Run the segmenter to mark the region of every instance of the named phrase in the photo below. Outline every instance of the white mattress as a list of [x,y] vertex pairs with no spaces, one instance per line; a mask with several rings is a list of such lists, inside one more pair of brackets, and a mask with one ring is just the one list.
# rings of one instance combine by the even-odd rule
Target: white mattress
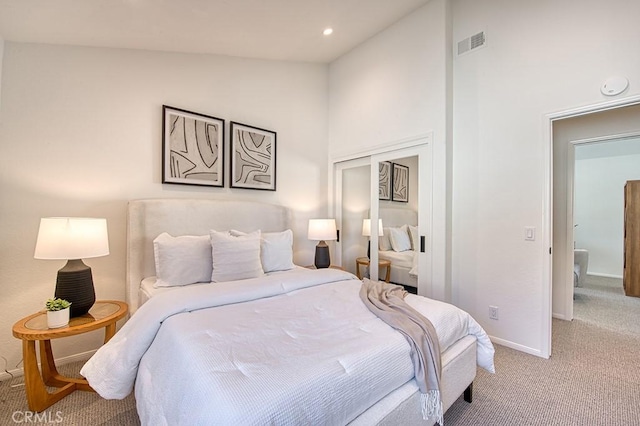
[[[444,412],[460,397],[462,392],[475,379],[476,337],[469,335],[457,341],[441,354],[442,371],[441,382],[441,394]],[[390,393],[368,409],[349,424],[353,426],[365,426],[383,424],[395,426],[399,425],[420,424],[425,426],[434,422],[426,423],[418,414],[419,403],[414,401],[415,406],[402,414],[408,415],[413,421],[402,421],[396,419],[397,412],[403,412],[397,409],[413,398],[419,400],[420,393],[415,378]]]
[[[143,424],[184,423],[200,418],[206,423],[217,420],[270,419],[290,424],[331,418],[338,423],[346,423],[395,389],[411,381],[413,374],[406,341],[367,311],[356,298],[359,286],[350,274],[335,270],[313,271],[294,271],[291,277],[266,277],[258,280],[195,286],[156,297],[142,307],[113,339],[98,351],[81,372],[102,396],[120,398],[128,395],[136,377],[136,399]],[[407,297],[407,303],[427,315],[437,329],[443,350],[468,334],[475,334],[490,346],[487,336],[467,314],[449,305],[416,296]],[[216,411],[202,408],[210,406],[211,397],[216,399]],[[229,405],[234,401],[245,401],[239,406]],[[324,274],[334,284],[325,284]],[[476,363],[470,363],[474,373]],[[384,379],[397,383],[379,382]],[[404,355],[395,354],[399,349]]]
[[[153,297],[157,295],[176,290],[186,286],[162,287],[155,287],[156,280],[157,280],[155,276],[145,278],[141,283],[139,292],[140,300],[139,304],[141,305]],[[190,284],[190,286],[199,286],[208,285],[212,283],[202,283],[200,284]]]
[[381,250],[379,252],[379,259],[382,259],[391,261],[390,282],[413,287],[417,287],[417,276],[411,273],[413,270],[415,260],[416,252],[412,250],[397,252],[392,250],[386,251]]
[[381,250],[378,253],[380,260],[387,260],[391,261],[392,267],[401,267],[411,269],[413,266],[415,251],[411,250],[401,252],[397,252],[392,250],[385,251]]

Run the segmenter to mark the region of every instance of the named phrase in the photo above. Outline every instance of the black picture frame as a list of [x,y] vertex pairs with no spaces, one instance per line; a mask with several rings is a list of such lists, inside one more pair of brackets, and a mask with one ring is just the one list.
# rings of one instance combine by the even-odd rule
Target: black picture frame
[[380,161],[379,164],[379,200],[391,200],[392,180],[392,163],[387,161]]
[[276,191],[276,158],[277,132],[233,121],[230,124],[230,180],[232,188],[238,188]]
[[162,183],[224,187],[224,137],[225,127],[223,119],[174,107],[163,105]]
[[399,202],[409,202],[409,167],[399,164],[393,163],[393,180],[392,201]]

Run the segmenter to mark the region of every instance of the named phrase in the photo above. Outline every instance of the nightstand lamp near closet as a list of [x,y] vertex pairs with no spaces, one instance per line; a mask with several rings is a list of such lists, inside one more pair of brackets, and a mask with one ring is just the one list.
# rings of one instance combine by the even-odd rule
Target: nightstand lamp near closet
[[77,317],[87,313],[95,301],[95,292],[92,277],[91,268],[83,263],[82,259],[104,256],[109,254],[108,236],[106,219],[96,218],[55,217],[57,218],[42,218],[40,224],[35,251],[34,258],[39,259],[67,260],[67,264],[58,271],[55,292],[55,297],[71,301],[70,317]]
[[335,219],[310,219],[308,227],[308,239],[320,241],[316,246],[314,264],[318,269],[330,267],[330,257],[329,248],[325,240],[337,240],[337,233]]
[[[371,220],[369,219],[363,219],[362,235],[367,237],[371,237]],[[378,237],[383,236],[383,228],[382,219],[378,219]],[[367,254],[367,258],[370,258],[371,241],[369,238],[368,245]]]

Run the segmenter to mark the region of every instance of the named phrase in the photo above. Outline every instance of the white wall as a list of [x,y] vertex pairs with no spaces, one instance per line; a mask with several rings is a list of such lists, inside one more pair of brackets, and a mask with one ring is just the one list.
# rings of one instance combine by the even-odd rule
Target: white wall
[[[9,359],[8,370],[15,368],[21,358],[21,342],[11,336],[11,326],[21,317],[41,309],[54,290],[56,272],[65,262],[34,260],[33,253],[40,218],[46,216],[89,216],[106,217],[108,221],[111,255],[86,261],[93,269],[97,298],[124,300],[126,204],[129,199],[183,197],[249,199],[288,206],[294,210],[295,261],[303,265],[312,264],[314,243],[306,239],[307,218],[324,216],[326,211],[328,70],[326,65],[263,61],[202,55],[26,44],[7,42],[4,51],[0,138],[0,221],[2,228],[0,267],[1,294],[6,313],[0,319],[0,354]],[[161,184],[161,134],[163,104],[254,125],[277,132],[277,192]],[[99,332],[84,336],[54,341],[54,351],[57,358],[97,348],[102,338]]]
[[[640,180],[640,138],[599,144],[578,145],[576,149],[574,199],[574,223],[578,225],[575,229],[576,248],[583,248],[589,250],[589,260],[588,273],[622,278],[623,273],[624,217],[624,186],[627,180]],[[618,145],[626,145],[632,154],[625,154],[626,150],[619,152]]]
[[424,6],[332,63],[329,69],[329,152],[331,156],[365,151],[369,148],[417,137],[433,131],[433,199],[434,241],[432,297],[448,300],[450,289],[447,279],[449,264],[448,254],[449,236],[447,223],[450,213],[447,197],[447,107],[449,102],[447,88],[447,71],[450,48],[447,36],[449,17],[448,3],[444,0],[432,0]]
[[[631,82],[625,96],[639,93],[640,56],[636,53],[640,30],[635,18],[640,15],[640,3],[634,0],[613,0],[605,4],[595,0],[585,0],[579,4],[569,1],[506,2],[495,0],[453,0],[453,44],[481,30],[486,30],[487,46],[469,54],[455,58],[454,64],[453,241],[453,300],[474,316],[497,341],[534,354],[540,354],[545,345],[544,307],[549,301],[544,296],[543,262],[550,248],[544,247],[540,238],[532,242],[524,241],[524,226],[535,226],[540,237],[544,221],[545,180],[546,176],[544,121],[545,114],[600,102],[605,99],[598,89],[609,75],[626,75]],[[500,320],[488,320],[489,305],[499,306]]]
[[2,73],[3,65],[4,49],[5,43],[4,39],[0,36],[0,106],[1,108],[2,92]]

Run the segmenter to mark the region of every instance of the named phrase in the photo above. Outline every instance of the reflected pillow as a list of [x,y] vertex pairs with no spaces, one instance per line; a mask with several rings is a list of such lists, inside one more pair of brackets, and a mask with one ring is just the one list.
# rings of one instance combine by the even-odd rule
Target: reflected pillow
[[167,233],[162,233],[153,240],[155,267],[157,280],[154,287],[162,287],[179,286],[201,282],[210,282],[212,270],[212,260],[210,240],[208,235],[202,236],[182,236],[174,237]]
[[261,233],[258,231],[243,235],[234,236],[227,232],[210,231],[212,260],[212,267],[211,282],[222,282],[240,280],[259,277],[264,275],[263,269],[261,264],[260,253]]
[[391,241],[390,243],[389,234],[389,228],[384,226],[383,231],[383,236],[379,236],[379,250],[386,251],[392,250]]
[[409,225],[408,227],[411,243],[411,249],[415,251],[419,251],[420,247],[419,235],[417,226]]
[[389,227],[389,237],[393,251],[399,252],[411,250],[411,242],[408,231],[408,225],[404,225],[401,227]]

